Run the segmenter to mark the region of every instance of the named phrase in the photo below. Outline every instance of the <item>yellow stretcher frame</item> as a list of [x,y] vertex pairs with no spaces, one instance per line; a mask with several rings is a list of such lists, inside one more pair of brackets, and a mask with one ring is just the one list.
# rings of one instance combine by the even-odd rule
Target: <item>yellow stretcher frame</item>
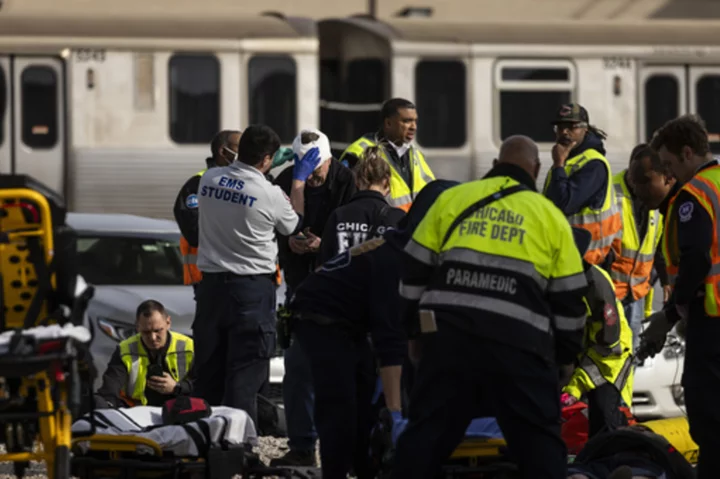
[[[9,189],[0,189],[0,208],[8,214],[0,219],[0,232],[7,235],[9,243],[0,243],[0,272],[3,272],[3,302],[8,306],[5,318],[5,329],[24,328],[24,311],[15,311],[15,306],[22,305],[27,302],[27,294],[34,295],[32,282],[38,280],[34,268],[27,268],[33,264],[28,261],[26,247],[23,240],[34,237],[39,238],[42,246],[46,267],[50,264],[54,256],[54,246],[52,219],[49,203],[45,197],[36,191],[24,188],[11,188]],[[39,210],[39,223],[29,223],[25,221],[18,208],[10,208],[13,199],[20,205],[23,201],[31,201]],[[12,282],[7,277],[10,271],[17,270],[20,287],[12,287]],[[43,318],[48,315],[47,304],[43,304],[37,318]],[[51,272],[50,280],[52,289],[56,289],[56,279],[55,274]],[[20,262],[14,261],[16,257]]]
[[[684,416],[667,418],[638,423],[633,427],[644,427],[663,437],[676,449],[681,453],[690,464],[697,464],[699,448],[690,435],[688,419]],[[476,467],[485,460],[492,459],[501,459],[503,455],[501,449],[506,447],[506,441],[502,439],[466,438],[454,451],[450,458],[451,461],[466,460],[469,467]]]
[[[37,412],[14,413],[11,405],[7,410],[0,412],[0,420],[12,427],[13,434],[17,432],[18,426],[31,421],[37,421],[38,436],[36,440],[42,446],[38,452],[8,452],[0,455],[0,462],[26,463],[30,461],[46,461],[48,479],[69,479],[72,415],[69,403],[69,384],[64,367],[71,358],[65,353],[50,353],[48,354],[15,359],[34,363],[23,376],[3,372],[5,379],[20,380],[18,395],[24,400],[28,400],[33,394]],[[4,329],[23,329],[28,308],[19,308],[33,299],[39,287],[37,273],[28,253],[27,239],[38,238],[45,266],[49,267],[54,255],[54,247],[52,215],[48,200],[37,191],[27,188],[0,188],[0,210],[4,212],[0,219],[0,233],[5,241],[0,242],[0,270],[3,274],[3,302],[6,307]],[[35,326],[49,315],[47,300],[44,299],[34,322]],[[27,221],[22,212],[22,208],[36,209],[37,221]],[[50,270],[50,285],[53,291],[56,287],[56,275]],[[12,361],[4,365],[6,371],[12,371]],[[19,371],[28,364],[18,363]]]
[[[194,476],[205,477],[206,459],[202,457],[169,457],[164,453],[161,445],[151,439],[132,435],[117,435],[96,434],[89,436],[72,439],[73,462],[73,475],[83,479],[100,474],[104,477],[110,477],[155,478],[163,476],[180,477],[180,470]],[[141,447],[151,451],[151,454],[139,454]],[[93,457],[94,453],[100,453],[101,457]],[[82,451],[82,445],[86,445],[86,450]]]

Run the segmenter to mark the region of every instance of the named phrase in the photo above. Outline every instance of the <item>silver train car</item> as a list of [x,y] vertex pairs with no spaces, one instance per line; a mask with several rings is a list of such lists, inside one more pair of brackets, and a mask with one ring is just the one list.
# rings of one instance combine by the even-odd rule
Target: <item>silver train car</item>
[[447,22],[421,18],[387,18],[350,17],[319,20],[275,15],[256,15],[221,19],[145,17],[139,14],[125,17],[26,15],[0,18],[0,172],[28,173],[66,195],[70,209],[83,212],[118,212],[170,218],[176,192],[189,175],[203,168],[209,141],[218,129],[237,129],[256,122],[270,124],[288,145],[301,127],[318,127],[328,134],[337,153],[359,136],[377,128],[380,103],[391,97],[405,97],[417,103],[419,118],[417,141],[438,177],[464,181],[480,177],[488,170],[503,138],[515,133],[530,135],[540,144],[544,180],[554,135],[549,120],[561,102],[578,101],[589,110],[591,123],[608,132],[607,155],[616,171],[624,168],[633,145],[646,140],[663,121],[691,111],[705,118],[716,152],[720,150],[720,20],[702,20]]

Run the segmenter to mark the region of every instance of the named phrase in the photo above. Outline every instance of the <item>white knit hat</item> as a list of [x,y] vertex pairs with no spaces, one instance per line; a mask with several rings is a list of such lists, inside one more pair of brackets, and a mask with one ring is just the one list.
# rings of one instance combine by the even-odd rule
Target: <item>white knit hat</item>
[[[298,159],[302,159],[307,152],[314,147],[318,147],[321,159],[316,169],[320,167],[325,162],[332,158],[332,154],[328,137],[319,130],[315,129],[308,128],[301,130],[294,140],[292,146],[292,150],[298,157]],[[304,133],[313,133],[320,137],[316,140],[306,144],[302,144],[301,138]]]

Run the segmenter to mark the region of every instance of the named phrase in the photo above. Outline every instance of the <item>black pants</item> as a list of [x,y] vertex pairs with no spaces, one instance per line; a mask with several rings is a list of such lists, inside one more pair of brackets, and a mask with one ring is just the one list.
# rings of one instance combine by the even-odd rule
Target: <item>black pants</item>
[[440,324],[438,332],[426,337],[409,405],[409,424],[398,441],[392,479],[412,479],[434,478],[440,473],[442,464],[461,442],[472,419],[482,416],[495,416],[508,445],[509,452],[519,467],[522,477],[526,479],[566,479],[567,450],[560,434],[560,408],[558,375],[556,369],[536,356],[513,348],[476,337],[446,324]]
[[196,377],[194,384],[195,394],[209,402],[211,406],[224,405],[246,411],[257,426],[257,396],[268,377],[270,360],[275,350],[275,288],[270,275],[241,276],[230,274],[217,274],[205,273],[197,289],[196,316],[192,327],[195,350],[194,360]]
[[718,395],[720,395],[720,385],[717,380],[712,380],[715,384],[703,386],[684,386],[684,393],[691,436],[699,448],[699,453],[697,467],[697,479],[720,478],[720,409],[718,409]]
[[366,336],[354,337],[338,326],[319,325],[307,320],[300,320],[295,329],[295,338],[309,359],[311,367],[315,394],[314,420],[319,438],[323,479],[345,479],[352,466],[357,479],[368,479],[372,477],[369,460],[370,433],[374,423],[371,402],[376,382],[376,375],[373,355]]
[[612,431],[628,424],[626,416],[620,409],[622,402],[622,398],[620,393],[614,385],[606,383],[588,393],[588,408],[589,430],[589,437],[592,437],[599,433],[603,432]]

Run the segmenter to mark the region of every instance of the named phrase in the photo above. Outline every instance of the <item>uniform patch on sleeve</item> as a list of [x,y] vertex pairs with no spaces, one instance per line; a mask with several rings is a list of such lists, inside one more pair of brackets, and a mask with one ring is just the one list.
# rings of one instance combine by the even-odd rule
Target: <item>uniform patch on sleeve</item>
[[187,208],[192,209],[194,209],[198,207],[198,199],[196,194],[192,194],[187,197],[185,203]]
[[678,213],[680,222],[686,222],[691,219],[694,208],[694,204],[690,201],[689,201],[682,204],[679,208]]
[[610,326],[614,326],[617,322],[618,318],[614,307],[609,304],[605,304],[603,313],[605,320],[606,325]]

